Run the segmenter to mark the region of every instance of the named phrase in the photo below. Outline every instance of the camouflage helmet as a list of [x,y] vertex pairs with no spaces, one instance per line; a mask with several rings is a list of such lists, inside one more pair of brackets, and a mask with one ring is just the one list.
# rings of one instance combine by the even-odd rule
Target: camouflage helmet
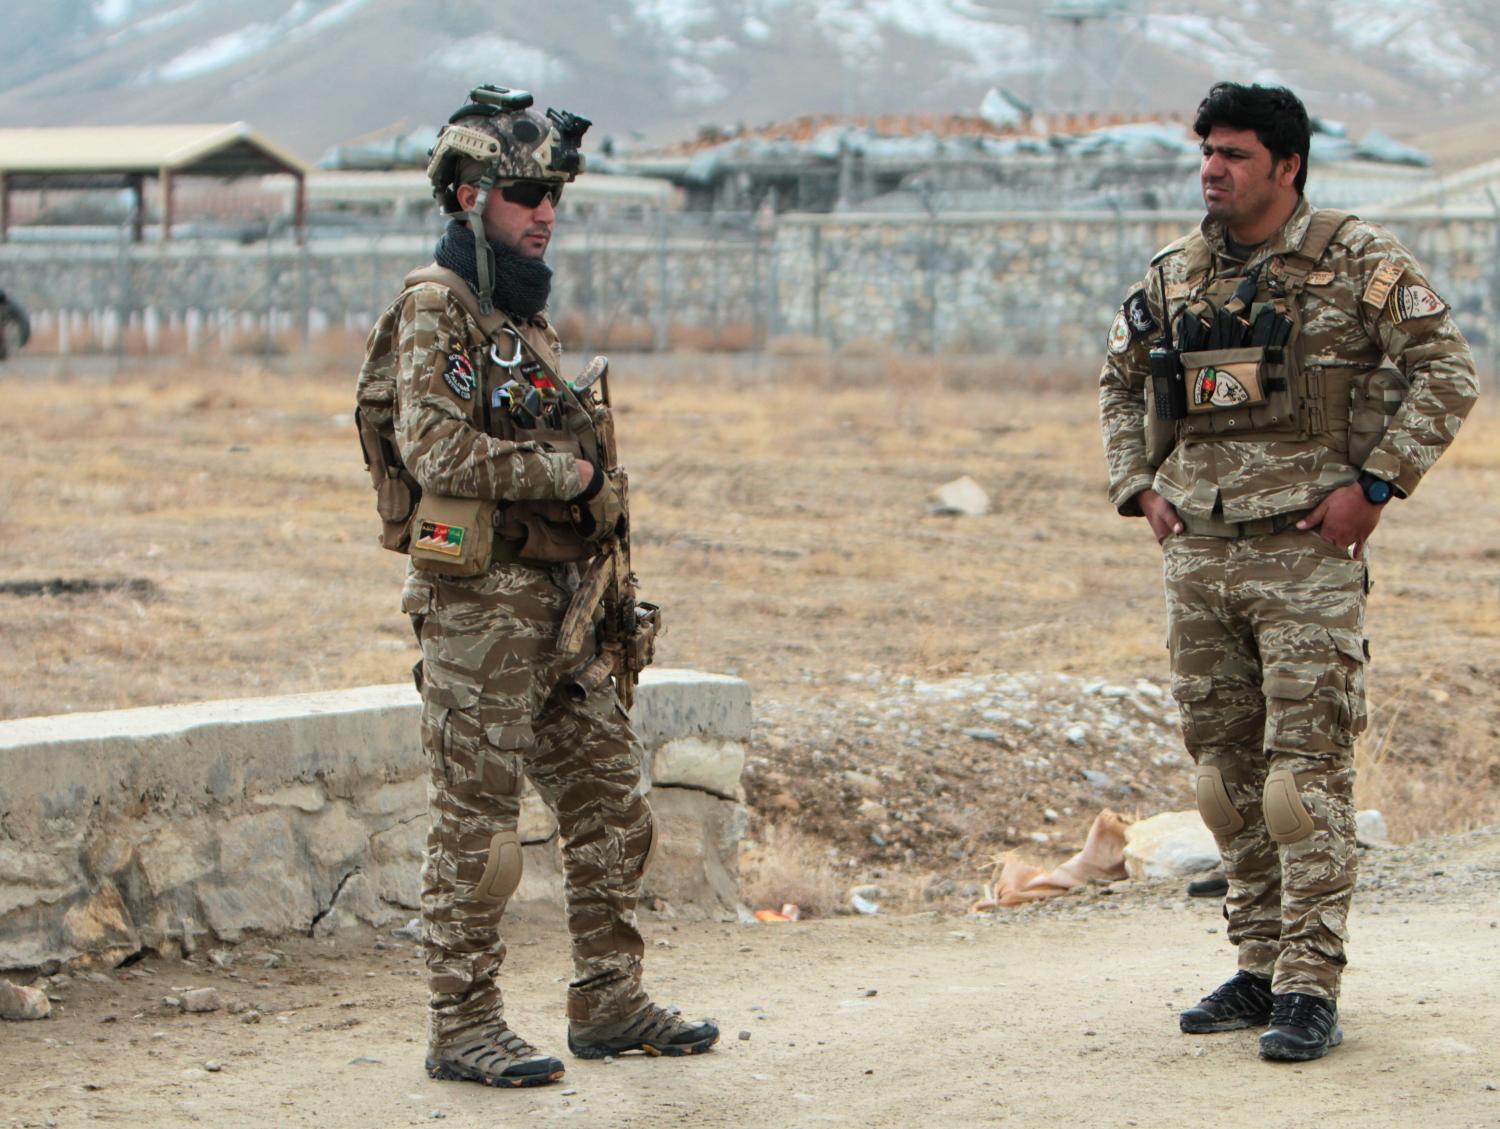
[[[498,181],[531,180],[570,183],[583,169],[584,159],[579,150],[582,137],[591,124],[587,118],[549,108],[545,117],[531,109],[534,100],[528,92],[483,84],[470,91],[470,101],[454,113],[439,134],[431,153],[427,174],[445,214],[463,217],[473,236],[475,250],[476,294],[482,315],[493,313],[493,288],[496,268],[494,252],[485,235],[482,218],[490,190]],[[456,195],[459,184],[472,183],[479,189],[467,210],[461,206]]]
[[511,179],[570,182],[583,171],[584,159],[578,149],[583,135],[591,123],[587,118],[549,108],[544,116],[532,108],[533,98],[528,92],[483,84],[470,92],[470,101],[450,116],[448,124],[441,130],[431,152],[427,173],[445,213],[461,212],[454,193],[460,183],[482,184]]

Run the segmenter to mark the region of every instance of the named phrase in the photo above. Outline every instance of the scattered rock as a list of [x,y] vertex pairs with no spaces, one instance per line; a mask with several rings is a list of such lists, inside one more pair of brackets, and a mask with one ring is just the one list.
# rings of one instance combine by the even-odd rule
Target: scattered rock
[[966,475],[936,488],[929,497],[928,507],[931,513],[941,515],[966,516],[979,516],[989,513],[990,501],[988,494],[974,479]]
[[206,1013],[218,1010],[221,1005],[218,989],[209,987],[184,991],[181,997],[182,1010],[189,1013]]
[[738,1032],[738,1039],[741,1041],[750,1041],[752,1037],[751,1030],[743,1029]]
[[1187,877],[1198,874],[1215,866],[1220,858],[1216,844],[1197,810],[1162,813],[1132,824],[1126,830],[1125,865],[1131,879]]
[[223,1069],[223,1064],[215,1060],[209,1060],[204,1063],[204,1070],[210,1073],[220,1073]]
[[1000,740],[1002,735],[996,730],[984,728],[964,728],[963,734],[975,740],[990,742],[996,742]]
[[1362,846],[1389,846],[1389,832],[1385,818],[1380,811],[1373,809],[1356,812],[1356,833],[1357,843]]
[[45,1019],[51,1014],[51,1004],[45,992],[35,988],[16,985],[7,980],[0,979],[0,1019],[21,1021]]
[[390,935],[398,939],[414,941],[420,941],[422,937],[420,918],[412,918],[403,926],[391,930]]

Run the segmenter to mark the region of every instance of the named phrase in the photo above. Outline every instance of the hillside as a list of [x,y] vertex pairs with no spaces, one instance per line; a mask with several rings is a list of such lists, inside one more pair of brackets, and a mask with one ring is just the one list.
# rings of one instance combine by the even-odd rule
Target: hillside
[[5,67],[0,72],[0,125],[246,120],[307,158],[354,137],[440,121],[474,80],[535,87],[547,102],[594,116],[597,139],[664,141],[690,134],[703,122],[757,122],[810,112],[972,111],[994,85],[1043,110],[1187,110],[1217,77],[1285,81],[1303,93],[1314,112],[1362,130],[1374,126],[1417,145],[1435,130],[1454,140],[1439,156],[1451,166],[1494,154],[1495,95],[1500,92],[1500,8],[1477,0],[1266,0],[1232,5],[1225,0],[1106,0],[1058,5],[1047,11],[1093,9],[1108,18],[1065,20],[1023,0],[575,0],[563,6],[501,0],[43,0],[7,13]]

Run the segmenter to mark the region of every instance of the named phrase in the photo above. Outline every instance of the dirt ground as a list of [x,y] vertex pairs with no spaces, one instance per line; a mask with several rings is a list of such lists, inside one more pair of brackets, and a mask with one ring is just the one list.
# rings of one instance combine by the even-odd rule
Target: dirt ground
[[[777,1129],[838,1125],[878,1129],[982,1126],[1273,1129],[1463,1129],[1500,1124],[1500,1073],[1492,1049],[1500,1043],[1499,834],[1492,831],[1365,854],[1342,1004],[1346,1043],[1321,1061],[1296,1066],[1259,1061],[1253,1031],[1190,1038],[1177,1032],[1175,1013],[1233,971],[1216,902],[1183,899],[1178,884],[1120,884],[997,915],[924,914],[756,926],[664,922],[646,917],[649,975],[659,997],[720,1021],[722,1044],[703,1058],[585,1062],[566,1056],[561,1006],[568,969],[560,917],[519,921],[508,928],[507,1009],[516,1027],[565,1060],[567,1075],[558,1085],[507,1092],[428,1080],[422,1072],[424,1004],[421,964],[411,944],[368,934],[245,945],[185,962],[152,957],[126,969],[56,980],[53,1019],[0,1025],[0,1126],[102,1125],[158,1129],[194,1125],[348,1129],[442,1123],[458,1127],[585,1125],[607,1129],[669,1125]],[[164,1010],[161,999],[187,987],[217,987],[224,1008],[208,1015]]]
[[[1177,885],[1100,889],[992,917],[963,915],[1006,850],[1055,859],[1073,851],[1101,805],[1137,815],[1190,804],[1166,674],[1158,551],[1142,526],[1116,517],[1105,500],[1090,374],[976,359],[720,358],[616,358],[623,449],[634,476],[637,571],[670,618],[659,661],[745,676],[755,691],[745,895],[754,906],[798,901],[818,920],[764,928],[646,920],[658,995],[722,1020],[725,1043],[702,1061],[571,1062],[565,1085],[508,1094],[426,1081],[420,1070],[423,989],[412,945],[385,937],[274,940],[183,963],[165,958],[52,983],[58,1014],[41,1024],[0,1024],[0,1125],[498,1125],[919,1126],[1473,1126],[1500,1123],[1496,984],[1497,832],[1439,836],[1500,823],[1500,417],[1492,394],[1419,494],[1394,507],[1374,539],[1372,726],[1361,747],[1360,806],[1384,809],[1396,839],[1422,841],[1370,856],[1357,906],[1355,963],[1345,987],[1348,1044],[1325,1062],[1292,1069],[1259,1064],[1251,1033],[1188,1040],[1173,1015],[1231,970],[1215,905],[1182,899]],[[28,356],[0,371],[9,428],[0,456],[0,718],[403,681],[416,655],[396,605],[402,561],[375,548],[371,496],[353,443],[349,362],[133,368]],[[508,1006],[518,1028],[559,1049],[565,960],[558,920],[528,920],[509,929]],[[956,519],[927,513],[929,491],[966,473],[991,493],[990,514]],[[164,1013],[161,997],[203,984],[220,987],[227,1008],[203,1017]],[[879,883],[886,912],[872,919],[831,916],[851,884]]]
[[[822,875],[799,891],[754,890],[823,909],[853,883],[870,881],[967,905],[1007,849],[1058,859],[1073,850],[1101,806],[1141,815],[1190,804],[1166,667],[1159,553],[1142,522],[1120,519],[1106,502],[1091,365],[1047,366],[982,358],[680,356],[615,358],[612,373],[635,510],[635,561],[645,595],[665,605],[668,627],[657,661],[744,676],[755,693],[755,734],[745,781],[758,841],[784,823],[810,837]],[[338,356],[200,365],[24,356],[0,370],[9,428],[0,456],[0,718],[405,681],[417,653],[396,601],[404,560],[375,548],[373,500],[352,435],[352,344]],[[1500,413],[1491,394],[1418,494],[1394,506],[1373,540],[1371,728],[1361,748],[1360,806],[1384,809],[1395,839],[1500,822],[1500,507]],[[982,517],[935,517],[925,503],[932,488],[967,473],[991,494],[992,510]],[[124,585],[114,589],[32,593],[50,580]]]

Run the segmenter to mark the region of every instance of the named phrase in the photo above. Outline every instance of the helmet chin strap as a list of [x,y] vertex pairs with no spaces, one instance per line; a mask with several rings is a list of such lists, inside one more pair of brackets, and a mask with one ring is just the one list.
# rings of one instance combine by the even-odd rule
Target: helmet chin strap
[[493,251],[485,235],[482,216],[489,193],[494,183],[493,168],[485,171],[477,186],[478,190],[473,205],[466,213],[466,222],[474,236],[477,283],[477,296],[481,314],[486,316],[494,312],[493,293],[495,270]]

